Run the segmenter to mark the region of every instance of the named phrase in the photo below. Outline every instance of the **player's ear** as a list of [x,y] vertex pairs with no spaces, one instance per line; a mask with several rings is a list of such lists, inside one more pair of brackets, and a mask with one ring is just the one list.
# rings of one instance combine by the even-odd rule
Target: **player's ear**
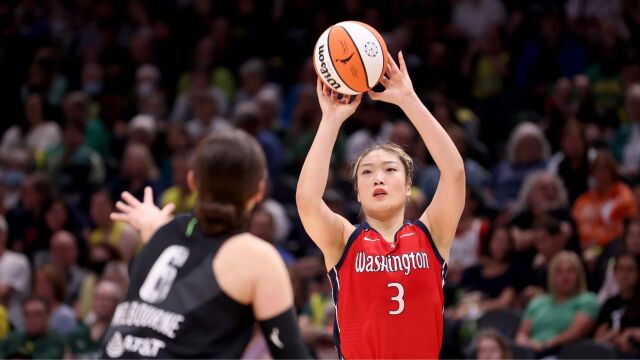
[[246,205],[247,205],[247,212],[251,212],[255,206],[257,204],[261,202],[264,198],[266,193],[267,185],[266,179],[261,179],[258,185],[258,189],[254,195],[249,199]]

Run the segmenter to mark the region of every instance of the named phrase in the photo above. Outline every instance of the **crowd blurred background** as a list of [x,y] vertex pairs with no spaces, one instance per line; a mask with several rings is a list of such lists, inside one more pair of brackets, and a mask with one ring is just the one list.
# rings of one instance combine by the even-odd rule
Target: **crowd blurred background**
[[[0,308],[0,358],[92,358],[98,355],[101,337],[127,286],[128,265],[142,246],[137,233],[126,224],[111,221],[109,215],[123,190],[141,198],[144,186],[152,186],[158,206],[174,202],[179,213],[189,212],[195,201],[186,180],[191,149],[206,134],[240,127],[255,136],[268,156],[269,198],[252,214],[249,231],[276,245],[290,269],[301,332],[316,357],[336,358],[332,333],[334,309],[321,255],[304,232],[295,209],[296,179],[321,117],[315,90],[315,74],[310,56],[318,35],[334,22],[350,19],[367,22],[381,32],[393,57],[402,49],[416,91],[453,139],[464,158],[468,183],[466,205],[451,252],[446,286],[445,333],[442,357],[498,358],[569,353],[583,349],[605,356],[637,357],[640,346],[640,216],[640,1],[634,0],[323,0],[153,0],[9,0],[0,2]],[[365,99],[340,135],[332,157],[331,177],[324,198],[330,207],[356,224],[361,213],[348,176],[352,157],[373,142],[393,141],[403,146],[416,159],[417,169],[406,217],[416,219],[432,198],[440,175],[415,130],[398,109]],[[253,359],[269,354],[263,340],[255,336],[245,356]]]

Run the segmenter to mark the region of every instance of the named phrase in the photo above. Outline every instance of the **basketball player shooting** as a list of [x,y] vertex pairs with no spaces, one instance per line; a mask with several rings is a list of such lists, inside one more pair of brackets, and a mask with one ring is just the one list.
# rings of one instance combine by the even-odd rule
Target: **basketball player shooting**
[[301,172],[296,197],[299,214],[305,229],[323,253],[331,282],[336,313],[334,333],[339,358],[439,358],[443,329],[443,287],[450,247],[464,206],[465,190],[465,176],[462,158],[451,139],[414,92],[403,56],[399,53],[399,67],[389,54],[389,63],[380,82],[386,89],[381,92],[367,92],[371,99],[399,106],[417,129],[441,173],[437,190],[429,206],[417,221],[404,220],[405,204],[411,190],[413,163],[409,155],[396,144],[378,145],[364,151],[355,161],[352,176],[365,219],[363,223],[354,225],[329,209],[322,199],[327,182],[331,153],[341,126],[355,111],[361,100],[360,94],[350,104],[347,96],[340,99],[338,94],[318,80],[317,93],[322,111],[322,120]]

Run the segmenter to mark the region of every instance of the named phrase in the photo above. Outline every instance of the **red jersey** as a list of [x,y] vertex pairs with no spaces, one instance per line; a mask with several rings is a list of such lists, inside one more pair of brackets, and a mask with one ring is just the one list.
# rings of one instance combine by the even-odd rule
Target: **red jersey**
[[393,243],[389,243],[375,230],[366,223],[358,225],[348,241],[341,259],[329,272],[336,312],[334,335],[339,357],[344,359],[367,358],[438,358],[442,342],[443,324],[443,286],[447,267],[425,225],[419,220],[413,223],[407,221],[395,235]]

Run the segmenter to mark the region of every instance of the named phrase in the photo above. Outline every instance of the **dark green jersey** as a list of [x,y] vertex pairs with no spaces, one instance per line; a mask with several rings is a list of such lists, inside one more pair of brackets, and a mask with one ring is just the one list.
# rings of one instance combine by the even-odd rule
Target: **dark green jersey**
[[221,290],[213,274],[212,261],[220,247],[231,234],[209,237],[202,234],[195,218],[188,216],[179,216],[157,231],[132,263],[129,288],[124,302],[118,305],[110,327],[105,337],[104,357],[111,358],[236,358],[241,356],[252,335],[254,320],[251,306],[237,303]]
[[67,347],[75,359],[99,359],[101,355],[102,345],[102,338],[94,340],[91,337],[90,328],[84,325],[80,325],[71,333],[67,335]]
[[54,330],[49,330],[45,335],[37,337],[32,337],[23,332],[16,332],[10,333],[4,341],[0,341],[0,359],[13,358],[51,359],[59,359],[63,356],[65,344],[62,336]]

